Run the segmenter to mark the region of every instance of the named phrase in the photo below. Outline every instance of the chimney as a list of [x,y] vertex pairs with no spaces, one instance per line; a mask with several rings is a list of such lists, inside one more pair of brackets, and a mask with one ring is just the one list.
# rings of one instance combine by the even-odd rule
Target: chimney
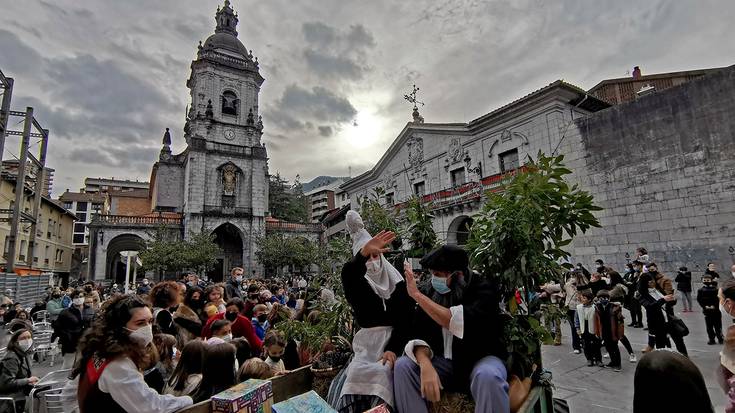
[[632,74],[633,79],[639,79],[641,76],[641,71],[639,67],[640,66],[635,66]]

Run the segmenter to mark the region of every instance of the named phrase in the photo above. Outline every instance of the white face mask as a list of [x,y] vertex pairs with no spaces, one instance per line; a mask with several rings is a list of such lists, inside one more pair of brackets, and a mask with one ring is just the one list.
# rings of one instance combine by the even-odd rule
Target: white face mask
[[17,342],[18,346],[23,352],[27,352],[32,346],[33,344],[33,340],[31,339],[23,339],[25,340],[20,340]]
[[84,304],[84,298],[76,298],[72,300],[74,305],[76,306],[80,306]]
[[241,276],[236,276],[235,279],[237,282],[242,282],[243,278],[243,276],[239,275]]
[[233,338],[231,333],[230,333],[226,335],[220,338],[225,341],[228,342],[232,341]]
[[732,275],[735,279],[735,271],[734,271],[730,273],[732,274]]
[[136,330],[131,330],[126,328],[126,330],[130,331],[129,335],[132,340],[144,346],[144,347],[151,343],[153,339],[152,324],[148,324],[145,326],[141,327]]
[[381,268],[381,260],[380,258],[374,259],[370,258],[366,263],[367,271],[369,273],[376,273],[380,272]]

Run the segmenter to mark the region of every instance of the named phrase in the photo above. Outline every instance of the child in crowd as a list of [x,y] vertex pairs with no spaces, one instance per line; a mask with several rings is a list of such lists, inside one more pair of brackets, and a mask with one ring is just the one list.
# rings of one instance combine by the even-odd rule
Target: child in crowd
[[602,358],[600,348],[601,344],[595,330],[596,322],[596,310],[593,304],[593,295],[590,289],[579,292],[579,299],[580,303],[577,306],[575,325],[577,329],[577,333],[581,336],[584,355],[588,362],[588,366],[602,365]]
[[284,362],[281,359],[285,351],[286,345],[286,341],[284,335],[280,332],[276,330],[271,330],[265,335],[264,347],[267,357],[265,361],[273,371],[273,374],[281,374],[285,372]]
[[196,339],[190,341],[183,347],[180,358],[173,372],[164,389],[164,394],[171,394],[176,396],[191,395],[197,388],[202,378],[202,365],[206,347],[202,340]]
[[597,337],[603,340],[606,349],[610,357],[610,363],[604,367],[613,368],[616,372],[621,370],[621,355],[618,346],[619,339],[624,336],[624,319],[621,306],[618,304],[610,301],[610,293],[606,290],[602,290],[597,293],[598,303],[596,304],[595,331]]
[[270,366],[264,361],[259,358],[255,357],[247,360],[243,363],[238,372],[238,382],[240,383],[250,379],[257,379],[266,380],[271,378],[274,374]]
[[222,319],[213,322],[211,326],[212,337],[207,340],[207,344],[211,345],[222,344],[232,341],[231,324],[228,320]]
[[718,340],[719,344],[723,344],[724,338],[722,332],[722,316],[719,307],[719,301],[717,283],[710,274],[705,274],[702,278],[703,287],[698,290],[697,295],[697,301],[702,308],[705,320],[707,334],[709,339],[708,344],[715,345],[715,338]]
[[269,324],[267,320],[268,314],[267,312],[268,310],[267,306],[263,304],[257,304],[253,309],[252,325],[255,330],[256,334],[260,340],[264,340]]

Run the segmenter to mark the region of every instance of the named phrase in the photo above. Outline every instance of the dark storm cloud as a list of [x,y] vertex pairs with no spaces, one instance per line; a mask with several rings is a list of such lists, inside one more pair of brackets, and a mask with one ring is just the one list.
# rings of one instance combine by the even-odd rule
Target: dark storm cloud
[[362,78],[365,69],[352,60],[344,56],[333,56],[314,50],[309,49],[304,51],[305,60],[312,70],[321,75],[327,78],[335,76],[338,78],[344,78],[350,80],[358,80]]
[[310,45],[303,53],[305,60],[310,69],[327,81],[339,81],[343,79],[353,81],[361,79],[370,68],[366,61],[367,49],[373,48],[376,44],[372,35],[362,24],[352,25],[346,30],[339,30],[320,22],[307,22],[302,25],[302,32],[305,39]]
[[0,28],[0,54],[2,66],[0,69],[8,76],[15,76],[15,73],[21,73],[36,72],[41,65],[43,60],[40,54],[35,50],[24,43],[18,36],[11,32]]
[[90,55],[80,55],[72,58],[54,59],[46,67],[46,72],[51,82],[53,96],[58,99],[66,101],[81,110],[93,112],[99,114],[114,114],[120,117],[148,114],[148,109],[170,109],[169,104],[163,94],[152,85],[145,81],[123,71],[119,65],[112,61],[108,60],[101,61]]
[[302,115],[318,121],[335,122],[347,122],[352,120],[358,112],[346,97],[340,96],[329,90],[323,87],[318,86],[308,90],[296,85],[292,85],[287,87],[280,101],[280,109],[288,113],[296,115]]
[[[260,112],[264,118],[272,172],[279,169],[287,176],[345,175],[350,165],[354,175],[373,165],[411,117],[411,106],[401,98],[415,82],[420,88],[421,112],[428,122],[466,122],[560,78],[587,88],[606,78],[622,76],[636,64],[649,73],[732,65],[735,49],[727,22],[735,20],[735,1],[713,0],[705,6],[694,0],[663,0],[610,2],[518,0],[453,0],[369,1],[322,0],[318,3],[275,0],[256,5],[239,0],[231,2],[240,16],[239,39],[261,59],[260,72],[266,79],[259,97]],[[213,33],[215,9],[224,0],[41,0],[4,2],[0,22],[0,69],[16,79],[13,107],[34,106],[40,122],[51,129],[53,151],[49,153],[51,166],[57,168],[57,182],[79,181],[86,175],[109,175],[147,178],[158,152],[164,126],[177,132],[174,151],[182,149],[183,111],[189,99],[186,81],[197,43]],[[373,113],[383,126],[373,143],[358,151],[350,145],[359,129],[350,126],[358,111]],[[87,162],[91,165],[87,170],[77,166]]]
[[332,136],[334,132],[332,127],[330,126],[320,126],[318,127],[319,133],[320,135],[324,137],[330,137]]

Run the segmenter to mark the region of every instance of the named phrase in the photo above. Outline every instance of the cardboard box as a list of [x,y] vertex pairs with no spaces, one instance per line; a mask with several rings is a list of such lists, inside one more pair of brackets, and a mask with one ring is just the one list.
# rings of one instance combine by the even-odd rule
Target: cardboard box
[[272,408],[272,413],[303,413],[307,412],[312,413],[337,413],[336,410],[332,409],[328,403],[319,396],[316,392],[312,390],[306,393],[296,396],[284,401],[274,404]]
[[215,395],[211,398],[212,402],[212,413],[272,413],[273,397],[272,382],[265,380],[250,379],[231,388]]
[[385,403],[379,405],[364,412],[365,413],[390,413],[389,409]]

